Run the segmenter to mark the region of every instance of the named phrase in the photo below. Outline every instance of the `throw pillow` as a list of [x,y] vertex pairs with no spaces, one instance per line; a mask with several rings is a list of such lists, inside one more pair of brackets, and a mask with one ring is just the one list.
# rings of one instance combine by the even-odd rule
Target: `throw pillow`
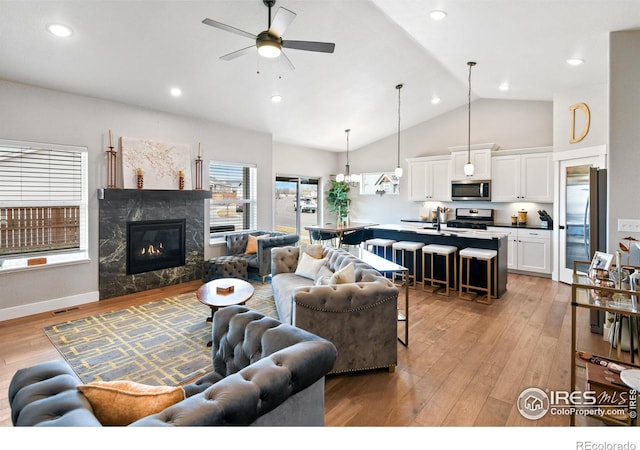
[[295,273],[296,275],[315,280],[317,274],[322,266],[326,263],[327,259],[317,259],[311,256],[304,252],[298,263]]
[[257,249],[258,247],[257,243],[258,239],[262,239],[270,237],[270,235],[268,234],[265,234],[256,236],[252,235],[249,235],[248,238],[247,245],[245,250],[245,254],[253,254],[257,253]]
[[323,246],[319,244],[300,244],[300,253],[299,260],[304,252],[305,253],[317,259],[321,259],[323,255]]
[[333,275],[333,271],[330,269],[325,265],[321,267],[316,275],[315,281],[315,285],[317,286],[324,285],[328,285],[331,277]]
[[126,426],[146,416],[160,412],[166,408],[185,399],[184,389],[180,386],[151,386],[124,380],[115,381],[97,381],[77,386],[92,406],[95,416],[102,425]]
[[337,271],[332,275],[329,281],[329,284],[336,284],[355,283],[355,267],[353,263],[349,263],[348,265]]

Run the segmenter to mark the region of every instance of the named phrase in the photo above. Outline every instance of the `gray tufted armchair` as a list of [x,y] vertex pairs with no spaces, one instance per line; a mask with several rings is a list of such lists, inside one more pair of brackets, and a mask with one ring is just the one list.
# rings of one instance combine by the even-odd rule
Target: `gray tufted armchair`
[[[135,422],[130,426],[210,426],[217,425],[316,426],[324,424],[324,377],[332,368],[336,358],[336,349],[331,342],[303,330],[282,323],[241,306],[231,306],[217,311],[214,316],[212,354],[214,370],[194,383],[184,386],[186,398],[156,414],[150,415]],[[75,386],[82,383],[64,361],[53,361],[20,370],[14,375],[9,387],[9,399],[12,421],[15,426],[100,426],[87,399]]]

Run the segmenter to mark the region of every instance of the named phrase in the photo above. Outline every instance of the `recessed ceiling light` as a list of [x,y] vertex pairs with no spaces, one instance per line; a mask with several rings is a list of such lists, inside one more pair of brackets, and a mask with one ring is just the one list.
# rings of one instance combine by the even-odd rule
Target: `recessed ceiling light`
[[177,97],[181,96],[182,94],[182,92],[180,88],[174,87],[175,88],[171,88],[170,93],[172,96]]
[[507,82],[503,82],[503,83],[498,86],[500,87],[498,87],[500,91],[508,91],[509,89],[509,84]]
[[439,104],[441,100],[439,97],[435,96],[434,96],[431,101],[431,103],[435,105],[435,104]]
[[68,27],[64,25],[60,24],[50,24],[47,28],[49,32],[56,36],[61,37],[70,37],[72,34],[72,30]]
[[434,10],[430,12],[430,16],[432,19],[437,21],[442,20],[445,18],[446,18],[447,14],[445,11],[439,10]]
[[273,103],[278,103],[282,101],[282,96],[280,95],[273,95],[271,98],[271,99]]
[[578,66],[582,64],[584,62],[583,59],[577,58],[571,58],[566,60],[566,62],[570,65],[574,66]]

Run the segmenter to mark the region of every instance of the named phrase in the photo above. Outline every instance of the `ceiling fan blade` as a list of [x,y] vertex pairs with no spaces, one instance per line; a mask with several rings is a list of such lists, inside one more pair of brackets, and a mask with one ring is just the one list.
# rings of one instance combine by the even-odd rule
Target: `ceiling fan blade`
[[255,40],[257,36],[253,34],[239,29],[207,18],[206,18],[201,22],[207,25],[226,31]]
[[290,70],[295,70],[295,67],[291,61],[288,57],[283,51],[280,56],[281,56]]
[[249,53],[256,48],[254,44],[251,46],[247,47],[233,52],[222,56],[221,55],[220,59],[228,61],[235,59],[248,53]]
[[335,44],[333,43],[318,42],[306,41],[302,41],[282,40],[282,47],[300,50],[320,52],[333,53],[335,48]]
[[269,29],[269,32],[279,37],[283,35],[286,29],[290,24],[296,17],[296,13],[293,12],[285,8],[280,7],[276,13]]

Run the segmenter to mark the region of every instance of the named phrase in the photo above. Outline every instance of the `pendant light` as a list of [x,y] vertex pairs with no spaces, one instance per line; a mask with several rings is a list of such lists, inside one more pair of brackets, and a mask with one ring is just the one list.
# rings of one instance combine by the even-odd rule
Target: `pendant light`
[[468,84],[468,158],[467,162],[464,167],[464,172],[466,176],[472,176],[474,173],[474,166],[470,160],[470,142],[471,120],[471,68],[477,64],[471,61],[466,63],[469,67]]
[[400,113],[401,109],[400,108],[401,104],[400,101],[401,100],[400,93],[403,84],[397,84],[396,88],[398,92],[398,122],[397,145],[397,165],[394,171],[396,177],[400,178],[403,174],[403,170],[400,165],[400,140],[401,118]]
[[345,130],[346,135],[346,139],[347,147],[346,146],[347,158],[345,168],[345,173],[340,173],[336,175],[336,181],[340,182],[344,182],[348,184],[353,184],[361,182],[361,176],[357,174],[350,174],[349,151],[349,137],[350,129]]

